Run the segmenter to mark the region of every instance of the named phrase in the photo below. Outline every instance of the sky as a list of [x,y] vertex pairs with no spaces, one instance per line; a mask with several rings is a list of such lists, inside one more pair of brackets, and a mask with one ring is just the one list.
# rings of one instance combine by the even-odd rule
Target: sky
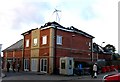
[[[68,27],[73,26],[95,37],[92,42],[96,42],[98,44],[103,46],[103,47],[108,44],[114,45],[118,53],[118,1],[120,0],[0,0],[0,44],[2,44],[2,50],[3,50],[16,42],[21,39],[23,39],[23,37],[21,34],[29,30],[34,28],[38,28],[46,23],[50,21],[55,21],[59,22],[63,26]],[[55,12],[54,14],[55,9],[61,10],[59,11],[57,16]],[[56,20],[56,16],[59,17],[59,20],[60,21]],[[102,42],[105,42],[103,45]]]

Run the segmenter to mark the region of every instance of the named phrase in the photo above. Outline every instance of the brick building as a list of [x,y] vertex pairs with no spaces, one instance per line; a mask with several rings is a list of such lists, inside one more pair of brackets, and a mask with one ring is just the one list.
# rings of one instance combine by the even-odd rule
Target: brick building
[[96,61],[108,61],[112,60],[112,52],[106,52],[103,47],[102,47],[99,45],[95,43],[93,43],[93,60]]
[[22,70],[22,63],[23,49],[23,39],[22,39],[18,41],[9,47],[7,48],[2,51],[3,53],[3,65],[2,63],[3,66],[1,67],[6,68],[7,61],[9,61],[11,65],[10,66],[11,70],[12,68],[12,62],[16,61],[15,62],[17,63],[15,64],[20,63],[21,67]]
[[94,37],[82,31],[77,29],[72,26],[68,28],[66,28],[55,22],[49,22],[42,26],[38,29],[33,29],[26,32],[22,34],[24,37],[24,49],[23,53],[25,65],[24,64],[24,69],[27,70],[34,71],[38,71],[48,73],[53,73],[54,68],[59,69],[59,63],[60,57],[72,57],[74,58],[74,62],[77,62],[82,61],[87,62],[91,61],[92,51],[92,40]]
[[92,61],[94,56],[92,55],[94,54],[92,50],[93,50],[92,43],[93,43],[92,41],[94,37],[89,34],[78,29],[72,26],[67,28],[62,26],[59,24],[55,22],[49,22],[39,28],[29,30],[29,31],[22,33],[24,39],[19,41],[10,47],[6,48],[8,49],[3,50],[4,60],[4,67],[7,60],[13,62],[11,61],[21,62],[21,70],[23,67],[24,71],[31,71],[48,73],[50,74],[54,72],[54,69],[59,70],[60,66],[59,64],[61,56],[62,57],[73,57],[74,61],[74,67],[76,67],[78,63],[83,62],[90,62]]

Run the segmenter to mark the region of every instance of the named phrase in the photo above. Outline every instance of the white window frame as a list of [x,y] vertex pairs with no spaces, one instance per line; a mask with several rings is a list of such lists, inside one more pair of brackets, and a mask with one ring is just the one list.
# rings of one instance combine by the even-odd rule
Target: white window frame
[[58,35],[57,36],[57,43],[58,45],[62,45],[62,36]]
[[29,47],[29,39],[27,39],[26,42],[26,47]]
[[46,36],[42,36],[42,43],[43,45],[47,44],[47,36],[45,35]]
[[89,48],[90,51],[91,49],[91,42],[88,42]]
[[29,59],[24,59],[24,71],[29,71]]
[[88,45],[89,45],[90,48],[91,46],[91,42],[90,41]]
[[44,73],[47,73],[47,66],[48,68],[47,63],[48,65],[47,60],[48,62],[47,58],[44,58],[40,59],[40,71]]
[[37,46],[38,42],[38,40],[39,39],[35,38],[33,40],[33,45],[36,46]]

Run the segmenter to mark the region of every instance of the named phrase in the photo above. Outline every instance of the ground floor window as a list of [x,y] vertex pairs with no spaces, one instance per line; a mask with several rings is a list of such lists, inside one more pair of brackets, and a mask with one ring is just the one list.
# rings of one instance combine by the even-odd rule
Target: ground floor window
[[38,59],[36,58],[32,58],[31,61],[31,71],[38,71]]

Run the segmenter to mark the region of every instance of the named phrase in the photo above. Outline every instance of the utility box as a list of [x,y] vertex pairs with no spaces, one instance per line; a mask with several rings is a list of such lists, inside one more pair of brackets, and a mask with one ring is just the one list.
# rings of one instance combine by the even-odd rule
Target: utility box
[[60,74],[65,75],[73,75],[74,62],[72,57],[61,57],[60,60]]

